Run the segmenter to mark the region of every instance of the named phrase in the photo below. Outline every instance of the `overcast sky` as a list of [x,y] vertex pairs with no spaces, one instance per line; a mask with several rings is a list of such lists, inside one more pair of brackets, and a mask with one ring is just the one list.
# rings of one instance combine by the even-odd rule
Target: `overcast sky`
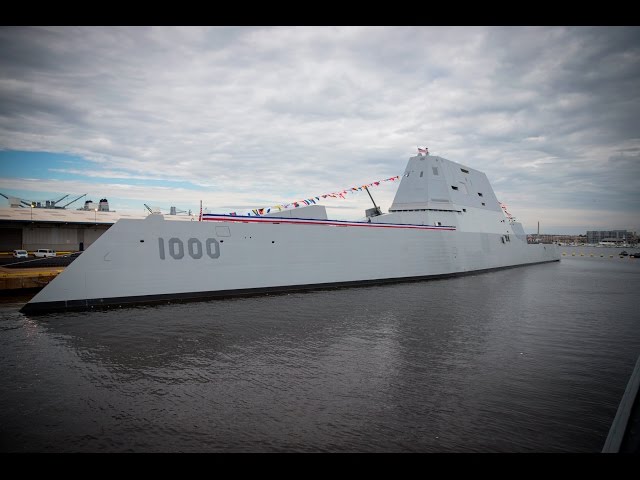
[[[226,213],[287,203],[402,174],[417,146],[427,146],[432,153],[485,172],[498,197],[531,233],[540,221],[543,233],[581,233],[594,229],[640,229],[640,28],[634,27],[157,27],[0,27],[0,193],[39,201],[89,194],[68,208],[79,208],[85,199],[108,198],[112,210],[144,213],[144,205],[198,210],[200,199],[211,212]],[[372,203],[365,192],[325,202],[330,218],[358,220]],[[392,202],[396,184],[387,181],[370,191],[385,212]]]

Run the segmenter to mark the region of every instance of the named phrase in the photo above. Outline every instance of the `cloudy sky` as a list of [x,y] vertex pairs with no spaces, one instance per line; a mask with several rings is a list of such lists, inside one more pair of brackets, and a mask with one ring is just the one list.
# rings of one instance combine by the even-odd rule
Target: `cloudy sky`
[[[544,233],[581,233],[593,229],[640,229],[640,27],[178,27],[0,27],[0,192],[30,200],[55,200],[69,193],[67,200],[88,193],[69,208],[79,208],[86,199],[108,198],[112,210],[145,213],[143,204],[197,211],[200,200],[211,212],[226,213],[287,203],[402,174],[417,146],[429,146],[429,152],[486,172],[497,195],[529,232],[535,232],[538,220]],[[358,219],[372,204],[365,192],[325,202],[331,219]],[[396,185],[386,181],[370,191],[384,212],[390,207]],[[9,205],[1,196],[0,208]]]

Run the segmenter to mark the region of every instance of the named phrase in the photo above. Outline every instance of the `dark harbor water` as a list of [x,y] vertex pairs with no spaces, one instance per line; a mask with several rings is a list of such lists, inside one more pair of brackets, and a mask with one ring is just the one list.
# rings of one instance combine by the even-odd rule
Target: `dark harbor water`
[[600,452],[640,351],[640,260],[607,256],[620,250],[563,247],[563,261],[446,280],[71,314],[59,314],[29,318],[17,312],[26,299],[0,303],[0,452]]

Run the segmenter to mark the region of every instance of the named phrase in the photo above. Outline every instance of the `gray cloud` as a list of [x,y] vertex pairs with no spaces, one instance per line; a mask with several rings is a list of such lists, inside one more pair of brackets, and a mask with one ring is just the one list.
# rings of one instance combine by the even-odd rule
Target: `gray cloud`
[[[570,225],[561,212],[578,210],[602,219],[602,228],[640,228],[638,210],[640,83],[640,29],[636,27],[301,27],[234,28],[156,27],[1,27],[0,32],[0,149],[75,153],[87,159],[91,174],[123,178],[144,176],[182,180],[211,188],[209,203],[231,196],[248,200],[246,192],[257,192],[250,198],[284,201],[399,174],[417,145],[428,145],[432,152],[486,172],[500,197],[529,228],[542,216],[552,225]],[[600,212],[610,208],[625,225],[608,225]],[[358,216],[369,199],[346,213]],[[194,202],[204,193],[194,192]]]

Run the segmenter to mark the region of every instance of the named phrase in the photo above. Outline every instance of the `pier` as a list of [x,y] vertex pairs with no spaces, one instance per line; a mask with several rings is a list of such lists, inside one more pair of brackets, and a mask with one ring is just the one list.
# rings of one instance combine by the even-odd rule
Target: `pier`
[[612,424],[607,438],[603,447],[602,453],[640,453],[640,396],[637,395],[640,388],[640,356],[637,361],[618,408],[616,415]]
[[27,268],[14,268],[0,267],[0,291],[4,293],[8,291],[14,293],[20,290],[28,289],[43,288],[60,273],[64,270],[65,267],[49,267]]

